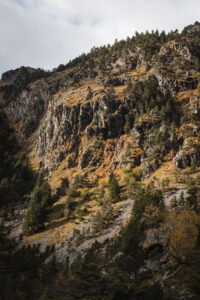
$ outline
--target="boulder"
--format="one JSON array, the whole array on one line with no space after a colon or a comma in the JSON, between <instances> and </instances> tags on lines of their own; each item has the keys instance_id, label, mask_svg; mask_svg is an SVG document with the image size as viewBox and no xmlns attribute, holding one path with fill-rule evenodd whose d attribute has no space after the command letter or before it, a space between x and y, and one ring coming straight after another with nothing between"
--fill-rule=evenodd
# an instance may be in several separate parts
<instances>
[{"instance_id":1,"label":"boulder","mask_svg":"<svg viewBox=\"0 0 200 300\"><path fill-rule=\"evenodd\" d=\"M199 165L200 167L200 151L193 152L189 153L186 153L182 150L180 150L173 159L173 163L179 168L183 168L190 167L191 165L192 160L195 160L197 168Z\"/></svg>"}]
</instances>

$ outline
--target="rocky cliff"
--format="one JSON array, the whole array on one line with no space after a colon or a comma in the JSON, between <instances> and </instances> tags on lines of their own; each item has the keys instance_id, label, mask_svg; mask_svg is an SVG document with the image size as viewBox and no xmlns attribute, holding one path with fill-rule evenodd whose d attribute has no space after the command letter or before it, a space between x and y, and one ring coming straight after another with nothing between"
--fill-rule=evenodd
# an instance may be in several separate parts
<instances>
[{"instance_id":1,"label":"rocky cliff","mask_svg":"<svg viewBox=\"0 0 200 300\"><path fill-rule=\"evenodd\" d=\"M0 83L0 105L5 111L16 133L24 151L28 154L33 169L44 176L50 182L54 196L54 202L44 231L27 237L23 236L23 223L28 203L21 203L13 208L14 217L5 222L5 227L12 237L18 238L20 244L41 244L41 250L45 250L46 246L55 245L55 255L59 261L65 261L67 255L71 264L81 255L85 256L89 248L100 242L104 257L106 243L112 248L112 240L116 238L122 226L126 225L131 216L132 207L135 200L138 181L142 187L148 185L147 194L144 188L141 203L147 195L148 200L140 222L146 222L139 245L148 257L138 271L140 276L147 276L151 271L151 278L162 286L169 298L171 293L178 299L187 299L192 296L189 289L185 289L186 283L180 292L175 293L168 285L179 270L180 263L173 265L169 258L173 256L171 234L176 225L176 216L180 216L180 223L183 214L196 232L198 204L198 198L200 158L200 89L199 85L200 69L200 50L199 22L184 28L182 34L175 31L167 34L155 32L136 35L124 41L117 42L112 46L93 48L90 53L83 55L51 72L25 67L3 73ZM109 194L108 177L112 171L117 177L120 191L116 203ZM118 252L115 257L106 262L105 274L117 260L129 253L129 249ZM159 193L150 194L156 187L163 190L163 203L149 203L158 197ZM133 283L137 282L135 275L131 272L129 278ZM191 211L184 210L188 201ZM162 204L167 207L163 218ZM188 254L189 245L183 254ZM149 220L154 219L149 228ZM184 258L177 257L183 262Z\"/></svg>"},{"instance_id":2,"label":"rocky cliff","mask_svg":"<svg viewBox=\"0 0 200 300\"><path fill-rule=\"evenodd\" d=\"M172 33L167 37L162 34L158 37L155 33L142 37L120 42L111 48L94 49L90 54L81 57L65 67L63 71L48 73L28 68L23 68L3 74L1 82L1 96L4 100L4 106L12 123L17 130L21 140L29 148L31 153L30 157L34 162L34 167L45 173L50 179L55 170L62 169L66 175L73 173L75 169L95 172L101 176L112 170L128 167L141 166L142 177L146 178L162 164L168 154L173 152L171 159L180 168L191 166L191 162L195 160L198 166L199 150L197 138L199 130L199 98L197 86L199 74L198 30L192 31L186 28L182 34ZM193 143L194 147L187 150L187 143ZM127 159L127 151L132 152ZM187 122L180 121L185 118ZM157 144L162 140L161 146ZM198 27L196 23L193 28Z\"/></svg>"}]
</instances>

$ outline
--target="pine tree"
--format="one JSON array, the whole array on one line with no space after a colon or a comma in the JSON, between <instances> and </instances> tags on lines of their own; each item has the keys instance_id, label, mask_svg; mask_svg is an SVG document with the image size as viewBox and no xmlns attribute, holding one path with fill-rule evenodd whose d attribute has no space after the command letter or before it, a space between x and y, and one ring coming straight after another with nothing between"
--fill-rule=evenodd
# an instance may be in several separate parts
<instances>
[{"instance_id":1,"label":"pine tree","mask_svg":"<svg viewBox=\"0 0 200 300\"><path fill-rule=\"evenodd\" d=\"M191 161L191 170L194 172L196 169L196 160L193 158Z\"/></svg>"},{"instance_id":2,"label":"pine tree","mask_svg":"<svg viewBox=\"0 0 200 300\"><path fill-rule=\"evenodd\" d=\"M179 203L182 207L184 204L184 195L183 190L180 195Z\"/></svg>"},{"instance_id":3,"label":"pine tree","mask_svg":"<svg viewBox=\"0 0 200 300\"><path fill-rule=\"evenodd\" d=\"M132 115L133 114L129 113L125 115L125 119L126 121L124 127L124 129L125 133L129 133L130 130L132 126Z\"/></svg>"},{"instance_id":4,"label":"pine tree","mask_svg":"<svg viewBox=\"0 0 200 300\"><path fill-rule=\"evenodd\" d=\"M29 204L25 219L24 228L25 234L28 234L40 231L45 228L45 223L47 220L50 210L52 204L51 191L50 185L40 177L39 178L33 192L31 196L31 200Z\"/></svg>"},{"instance_id":5,"label":"pine tree","mask_svg":"<svg viewBox=\"0 0 200 300\"><path fill-rule=\"evenodd\" d=\"M113 172L112 171L109 177L108 185L110 196L113 202L116 202L120 200L120 188L117 180Z\"/></svg>"}]
</instances>

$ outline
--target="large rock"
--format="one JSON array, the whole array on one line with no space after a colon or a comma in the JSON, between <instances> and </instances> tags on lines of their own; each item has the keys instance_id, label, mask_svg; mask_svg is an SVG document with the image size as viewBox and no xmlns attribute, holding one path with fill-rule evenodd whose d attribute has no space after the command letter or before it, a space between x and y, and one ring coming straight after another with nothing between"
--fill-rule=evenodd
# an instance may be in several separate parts
<instances>
[{"instance_id":1,"label":"large rock","mask_svg":"<svg viewBox=\"0 0 200 300\"><path fill-rule=\"evenodd\" d=\"M197 167L200 166L200 151L188 153L186 153L182 150L180 150L173 159L173 163L178 167L181 168L185 168L191 166L192 159L193 160L197 163L196 164Z\"/></svg>"},{"instance_id":2,"label":"large rock","mask_svg":"<svg viewBox=\"0 0 200 300\"><path fill-rule=\"evenodd\" d=\"M150 161L147 159L142 159L141 162L141 166L142 180L143 180L149 177L151 173L152 173L156 170L158 169L159 165L159 161L156 159Z\"/></svg>"}]
</instances>

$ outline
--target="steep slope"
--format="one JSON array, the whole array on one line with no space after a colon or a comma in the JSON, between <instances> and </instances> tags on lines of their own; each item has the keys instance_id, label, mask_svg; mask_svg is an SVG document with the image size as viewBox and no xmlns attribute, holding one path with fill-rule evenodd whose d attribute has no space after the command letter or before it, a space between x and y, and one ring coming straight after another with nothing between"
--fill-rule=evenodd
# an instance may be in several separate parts
<instances>
[{"instance_id":1,"label":"steep slope","mask_svg":"<svg viewBox=\"0 0 200 300\"><path fill-rule=\"evenodd\" d=\"M167 35L155 33L139 35L127 40L116 43L111 47L94 48L88 55L82 56L65 67L59 67L67 70L47 74L49 78L35 79L40 71L32 71L35 76L29 74L26 69L19 70L17 75L12 71L3 75L1 83L1 91L7 99L5 104L6 110L14 125L18 129L20 137L29 147L33 151L31 155L36 168L43 170L47 176L55 178L54 171L59 169L61 177L69 176L74 172L74 168L79 170L94 171L101 176L113 170L123 167L141 165L143 179L157 169L170 151L173 150L174 162L179 166L190 166L192 158L198 159L199 155L198 149L193 154L179 153L177 147L187 144L188 140L195 141L194 135L198 133L199 109L199 101L197 88L199 72L199 36L198 25L193 25L194 32L186 28L181 35L176 32ZM181 122L185 112L192 123L190 137L185 135ZM163 136L163 147L157 150L157 145L149 144L149 139L159 139ZM125 157L127 145L131 149L132 153L127 162ZM7 90L17 84L18 90L14 93ZM27 73L34 78L28 79L23 72ZM20 93L18 82L23 86ZM54 187L60 182L58 177ZM184 126L188 125L184 121Z\"/></svg>"},{"instance_id":2,"label":"steep slope","mask_svg":"<svg viewBox=\"0 0 200 300\"><path fill-rule=\"evenodd\" d=\"M22 231L23 218L18 219L18 215L26 213L15 206L15 218L6 222L6 227L11 229L11 235L19 238L21 244L40 244L43 251L50 245L55 245L55 257L62 262L68 259L68 264L79 264L80 254L87 257L87 252L90 247L96 247L96 241L99 262L92 256L91 261L100 265L102 277L103 269L107 277L106 291L110 295L109 281L116 276L110 274L119 259L119 269L123 274L116 286L127 280L123 289L130 291L120 299L155 299L156 295L162 299L159 286L169 299L187 299L199 293L196 285L198 273L194 266L199 260L199 194L200 148L199 128L200 124L200 88L198 82L200 74L200 28L198 22L183 29L183 33L171 32L167 34L155 32L136 35L124 41L117 42L112 46L93 48L89 54L84 54L66 65L61 65L51 73L24 67L3 74L0 84L0 102L29 157L33 169L44 176L50 182L54 196L54 203L44 231L25 237ZM181 289L176 292L171 288L171 284L179 285L185 262L189 262L188 273L194 276L193 287L185 280ZM73 282L69 299L83 299L86 288L78 285L80 273ZM184 234L177 240L182 220L186 220L184 230L186 236L190 232L194 233L190 248L186 242ZM116 238L122 226L126 226L128 220L131 220L119 236L119 242ZM105 299L118 299L107 295ZM156 292L152 293L150 281ZM76 294L79 287L83 294ZM91 286L91 292L91 298L95 294ZM129 255L132 268L129 269ZM131 214L133 203L135 208ZM100 295L104 295L102 288Z\"/></svg>"}]
</instances>

